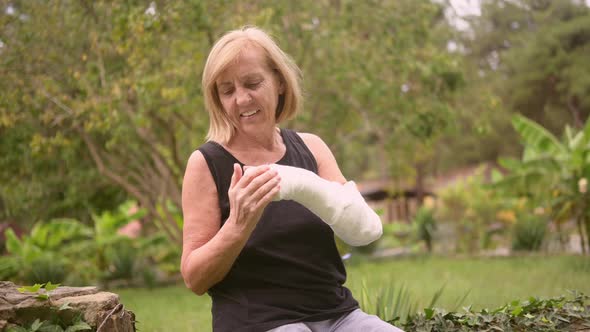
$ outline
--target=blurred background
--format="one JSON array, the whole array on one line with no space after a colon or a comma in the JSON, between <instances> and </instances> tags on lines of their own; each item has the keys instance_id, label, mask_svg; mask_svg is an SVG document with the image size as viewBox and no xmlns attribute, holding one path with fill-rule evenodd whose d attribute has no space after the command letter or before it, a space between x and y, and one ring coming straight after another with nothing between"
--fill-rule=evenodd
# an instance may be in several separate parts
<instances>
[{"instance_id":1,"label":"blurred background","mask_svg":"<svg viewBox=\"0 0 590 332\"><path fill-rule=\"evenodd\" d=\"M581 281L590 275L587 256L570 257L589 252L590 217L587 185L590 169L590 0L473 0L439 1L416 0L186 1L24 1L0 0L0 247L0 279L24 283L55 281L74 285L97 284L116 289L178 283L182 219L180 208L181 186L185 164L191 152L204 142L208 126L200 82L205 59L214 41L227 31L250 23L269 31L304 72L305 111L284 127L317 134L331 147L345 176L355 181L385 223L385 236L370 247L354 249L339 243L342 254L354 262L422 255L440 255L446 259L461 257L516 256L529 252L556 255L561 272L569 265ZM467 299L482 307L489 294ZM544 292L549 295L563 289L561 284ZM535 283L531 291L545 289Z\"/></svg>"}]
</instances>

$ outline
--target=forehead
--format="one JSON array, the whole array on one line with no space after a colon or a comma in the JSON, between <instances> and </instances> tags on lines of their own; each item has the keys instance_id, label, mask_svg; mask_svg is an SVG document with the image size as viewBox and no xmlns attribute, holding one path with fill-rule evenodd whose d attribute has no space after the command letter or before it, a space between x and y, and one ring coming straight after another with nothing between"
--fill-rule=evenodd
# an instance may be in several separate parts
<instances>
[{"instance_id":1,"label":"forehead","mask_svg":"<svg viewBox=\"0 0 590 332\"><path fill-rule=\"evenodd\" d=\"M228 66L221 72L216 81L218 84L225 81L231 80L237 77L240 79L250 75L263 74L271 71L267 63L267 57L264 51L260 47L254 46L249 46L244 48Z\"/></svg>"}]
</instances>

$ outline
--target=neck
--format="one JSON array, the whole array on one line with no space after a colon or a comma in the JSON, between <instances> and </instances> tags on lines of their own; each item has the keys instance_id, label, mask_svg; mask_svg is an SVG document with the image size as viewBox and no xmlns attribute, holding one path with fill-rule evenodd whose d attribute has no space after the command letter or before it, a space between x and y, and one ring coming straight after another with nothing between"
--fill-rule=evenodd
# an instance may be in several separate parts
<instances>
[{"instance_id":1,"label":"neck","mask_svg":"<svg viewBox=\"0 0 590 332\"><path fill-rule=\"evenodd\" d=\"M282 144L281 143L280 134L278 128L274 126L268 130L261 131L254 134L250 134L238 131L236 133L228 143L227 146L233 149L239 150L262 149L272 151Z\"/></svg>"}]
</instances>

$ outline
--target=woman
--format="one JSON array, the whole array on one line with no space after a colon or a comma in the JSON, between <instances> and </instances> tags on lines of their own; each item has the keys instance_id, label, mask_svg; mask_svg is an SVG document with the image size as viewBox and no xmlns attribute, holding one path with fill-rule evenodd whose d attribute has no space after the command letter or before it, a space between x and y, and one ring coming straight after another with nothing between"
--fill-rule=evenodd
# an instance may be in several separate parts
<instances>
[{"instance_id":1,"label":"woman","mask_svg":"<svg viewBox=\"0 0 590 332\"><path fill-rule=\"evenodd\" d=\"M347 288L342 287L347 275L334 243L334 232L355 242L355 237L363 237L358 244L373 241L381 235L380 221L373 218L353 184L347 184L330 150L319 137L278 128L277 124L294 116L301 107L300 73L298 68L265 32L252 26L227 33L215 44L208 57L203 74L203 87L206 107L210 117L209 141L192 154L188 162L183 184L182 200L184 217L183 248L181 271L187 287L200 296L207 291L212 299L213 331L401 331L375 317L363 313ZM344 216L357 215L356 220L347 220Z\"/></svg>"}]
</instances>

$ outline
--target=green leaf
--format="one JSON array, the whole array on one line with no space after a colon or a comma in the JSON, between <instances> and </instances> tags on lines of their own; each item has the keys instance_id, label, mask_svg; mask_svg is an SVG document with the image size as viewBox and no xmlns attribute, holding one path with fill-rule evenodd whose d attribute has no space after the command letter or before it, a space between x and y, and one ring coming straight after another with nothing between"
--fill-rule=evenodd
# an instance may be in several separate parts
<instances>
[{"instance_id":1,"label":"green leaf","mask_svg":"<svg viewBox=\"0 0 590 332\"><path fill-rule=\"evenodd\" d=\"M37 331L43 324L44 323L37 318L31 325L30 329L33 331Z\"/></svg>"},{"instance_id":2,"label":"green leaf","mask_svg":"<svg viewBox=\"0 0 590 332\"><path fill-rule=\"evenodd\" d=\"M22 243L11 228L9 228L3 233L5 234L6 242L6 249L8 253L19 256L23 256L24 252Z\"/></svg>"},{"instance_id":3,"label":"green leaf","mask_svg":"<svg viewBox=\"0 0 590 332\"><path fill-rule=\"evenodd\" d=\"M35 293L39 291L43 286L45 284L36 284L32 286L24 286L16 289L18 290L18 291L22 293L26 292Z\"/></svg>"},{"instance_id":4,"label":"green leaf","mask_svg":"<svg viewBox=\"0 0 590 332\"><path fill-rule=\"evenodd\" d=\"M47 292L48 290L48 292L53 290L59 287L61 285L59 284L53 284L50 282L49 282L44 286L46 287L44 287Z\"/></svg>"},{"instance_id":5,"label":"green leaf","mask_svg":"<svg viewBox=\"0 0 590 332\"><path fill-rule=\"evenodd\" d=\"M499 165L509 170L516 170L520 168L521 166L521 161L513 158L499 157L498 160Z\"/></svg>"},{"instance_id":6,"label":"green leaf","mask_svg":"<svg viewBox=\"0 0 590 332\"><path fill-rule=\"evenodd\" d=\"M92 329L90 325L89 326L86 322L80 321L78 322L77 322L73 325L66 328L65 332L70 332L81 331L90 330Z\"/></svg>"},{"instance_id":7,"label":"green leaf","mask_svg":"<svg viewBox=\"0 0 590 332\"><path fill-rule=\"evenodd\" d=\"M565 148L554 135L537 123L521 115L517 115L513 117L512 122L513 126L523 139L527 148L530 148L539 153L546 153L552 155L561 154L565 152Z\"/></svg>"},{"instance_id":8,"label":"green leaf","mask_svg":"<svg viewBox=\"0 0 590 332\"><path fill-rule=\"evenodd\" d=\"M42 300L48 300L49 298L50 297L46 294L38 294L36 297L37 299Z\"/></svg>"},{"instance_id":9,"label":"green leaf","mask_svg":"<svg viewBox=\"0 0 590 332\"><path fill-rule=\"evenodd\" d=\"M50 323L42 326L39 330L41 332L64 332L63 328L56 324Z\"/></svg>"},{"instance_id":10,"label":"green leaf","mask_svg":"<svg viewBox=\"0 0 590 332\"><path fill-rule=\"evenodd\" d=\"M516 306L511 312L511 313L513 316L517 316L521 314L523 310L524 309L520 306Z\"/></svg>"},{"instance_id":11,"label":"green leaf","mask_svg":"<svg viewBox=\"0 0 590 332\"><path fill-rule=\"evenodd\" d=\"M432 318L435 312L435 310L431 308L424 308L425 318L428 320Z\"/></svg>"},{"instance_id":12,"label":"green leaf","mask_svg":"<svg viewBox=\"0 0 590 332\"><path fill-rule=\"evenodd\" d=\"M59 308L58 310L60 311L64 310L73 309L69 304L67 301L66 303L62 304Z\"/></svg>"}]
</instances>

